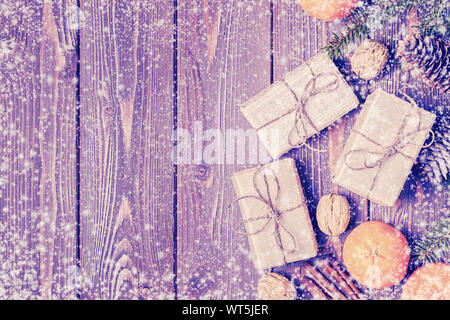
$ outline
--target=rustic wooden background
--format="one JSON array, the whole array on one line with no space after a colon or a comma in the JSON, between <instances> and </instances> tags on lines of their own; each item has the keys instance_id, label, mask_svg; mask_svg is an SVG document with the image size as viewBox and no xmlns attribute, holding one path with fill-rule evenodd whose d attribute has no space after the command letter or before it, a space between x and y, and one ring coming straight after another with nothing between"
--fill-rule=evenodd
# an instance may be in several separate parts
<instances>
[{"instance_id":1,"label":"rustic wooden background","mask_svg":"<svg viewBox=\"0 0 450 320\"><path fill-rule=\"evenodd\" d=\"M239 111L240 104L298 65L298 59L307 59L319 52L332 32L341 30L342 23L324 23L307 16L295 0L173 0L90 0L4 0L0 5L0 208L0 298L35 299L133 299L256 299L256 283L261 274L255 270L249 256L247 240L231 230L241 225L239 214L226 209L233 197L230 175L246 165L174 165L171 159L175 144L172 133L178 128L191 130L198 120L204 128L250 128ZM309 141L313 146L330 149L328 153L318 154L304 148L291 151L287 156L296 159L311 214L322 194L337 192L347 196L352 206L351 228L365 220L383 220L400 228L411 242L448 210L448 195L433 188L417 187L409 179L394 209L383 207L362 199L331 183L330 174L358 112L359 108ZM408 77L392 60L383 76L369 83L350 80L362 101L368 92L377 86L395 94L408 82L411 93L422 107L448 106L448 98ZM371 35L394 51L405 24L399 21ZM397 297L399 286L387 290L369 292L372 299ZM276 270L296 279L298 263ZM327 240L318 231L319 243Z\"/></svg>"}]
</instances>

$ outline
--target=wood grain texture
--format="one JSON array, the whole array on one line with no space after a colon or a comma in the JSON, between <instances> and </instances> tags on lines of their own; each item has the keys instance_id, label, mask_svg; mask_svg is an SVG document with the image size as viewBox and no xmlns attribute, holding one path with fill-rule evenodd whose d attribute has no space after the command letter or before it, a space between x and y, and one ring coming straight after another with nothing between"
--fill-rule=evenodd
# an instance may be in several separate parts
<instances>
[{"instance_id":1,"label":"wood grain texture","mask_svg":"<svg viewBox=\"0 0 450 320\"><path fill-rule=\"evenodd\" d=\"M367 201L333 184L331 178L334 166L341 152L352 127L359 109L351 112L320 133L320 135L308 139L308 144L317 149L325 150L326 152L316 152L304 147L290 151L287 156L292 157L297 161L304 191L308 201L308 206L320 247L319 254L327 252L325 246L327 238L318 228L315 219L315 212L317 204L321 196L331 193L336 193L346 196L351 206L352 218L349 229L358 223L367 219ZM273 7L274 25L273 35L274 45L274 80L280 79L286 73L317 54L322 53L321 48L325 46L329 35L329 30L336 32L342 28L341 24L333 23L325 23L308 16L296 2L290 1L276 0Z\"/></svg>"},{"instance_id":2,"label":"wood grain texture","mask_svg":"<svg viewBox=\"0 0 450 320\"><path fill-rule=\"evenodd\" d=\"M2 217L1 222L1 272L0 295L2 299L76 299L76 151L75 142L76 80L75 76L76 60L74 34L68 26L68 17L63 8L73 5L73 1L45 1L41 4L25 1L6 1L0 11L1 41L5 41L12 50L0 56L1 155L0 192Z\"/></svg>"},{"instance_id":3,"label":"wood grain texture","mask_svg":"<svg viewBox=\"0 0 450 320\"><path fill-rule=\"evenodd\" d=\"M373 39L377 40L384 44L389 49L390 59L384 71L380 76L369 82L370 91L376 88L381 88L386 91L399 96L400 90L404 89L404 84L400 80L400 70L399 65L395 64L394 57L399 38L399 31L403 21L399 20L391 23L381 30L375 31L372 35ZM410 188L411 184L407 182L394 207L388 207L369 201L370 205L369 216L371 221L383 221L398 228L407 238L411 232L412 219L413 213L414 193ZM369 289L369 293L372 299L378 300L385 299L393 299L398 298L401 291L401 286L397 285L392 287L381 290Z\"/></svg>"},{"instance_id":4,"label":"wood grain texture","mask_svg":"<svg viewBox=\"0 0 450 320\"><path fill-rule=\"evenodd\" d=\"M222 154L213 148L227 146L234 138L226 135L228 129L240 130L243 137L250 126L238 110L242 103L306 60L320 52L332 32L340 32L345 25L341 22L324 23L308 16L294 0L176 0L82 0L4 1L0 6L0 299L255 299L259 272L253 267L247 237L234 232L243 226L239 208L227 208L235 197L230 177L234 172L255 165L247 160L251 150L236 150L231 160L229 150ZM340 237L342 241L357 224L367 220L382 220L400 229L411 244L435 221L449 212L448 185L443 191L418 183L410 176L395 206L391 208L376 205L330 182L333 169L359 112L359 107L307 142L313 147L328 150L321 154L304 147L292 150L283 157L295 158L320 248L320 255L325 254L327 237L318 230L314 215L320 196L333 192L346 196L351 205L352 217L348 231ZM417 17L409 16L407 31L402 26L405 21L398 21L370 35L388 46L392 56L382 76L368 82L359 80L348 71L348 62L339 58L336 63L362 102L376 86L399 96L403 88L425 109L448 113L449 97L424 85L411 74L402 70L393 57L398 41L412 30L411 23ZM182 136L187 133L200 140L191 140L190 161L173 164L173 152L183 150ZM369 290L371 300L399 298L401 285L384 290ZM302 262L272 269L298 281ZM220 164L214 160L221 156L226 157ZM408 274L415 269L411 263Z\"/></svg>"},{"instance_id":5,"label":"wood grain texture","mask_svg":"<svg viewBox=\"0 0 450 320\"><path fill-rule=\"evenodd\" d=\"M172 122L174 117L172 109L173 71L172 61L173 5L172 1L81 1L81 10L84 20L81 29L81 223L81 298L117 299L121 298L164 299L174 298L173 275L173 195L173 166L171 161L172 147Z\"/></svg>"},{"instance_id":6,"label":"wood grain texture","mask_svg":"<svg viewBox=\"0 0 450 320\"><path fill-rule=\"evenodd\" d=\"M394 56L399 41L405 38L415 30L413 25L417 25L417 14L414 10L408 17L391 24L383 31L379 31L374 34L374 38L384 43L388 48L391 55L386 72L380 77L373 81L372 86L381 88L402 98L407 99L402 93L405 93L415 100L418 106L434 113L446 113L445 109L449 104L449 95L440 93L436 90L425 85L405 68L401 68ZM406 182L398 201L392 209L375 204L371 204L370 217L374 220L379 219L396 226L407 236L408 240L412 240L426 229L426 225L430 222L438 220L441 214L447 210L446 192L426 184L424 186L411 175Z\"/></svg>"},{"instance_id":7,"label":"wood grain texture","mask_svg":"<svg viewBox=\"0 0 450 320\"><path fill-rule=\"evenodd\" d=\"M411 244L417 236L423 232L428 221L436 221L448 208L445 194L430 188L423 189L420 185L416 186L409 178L398 202L394 208L379 206L332 183L330 177L337 159L342 151L344 145L359 112L358 108L322 132L318 137L310 139L310 143L314 148L328 149L327 153L319 154L304 147L298 150L291 151L287 156L295 158L299 163L299 168L313 221L313 225L316 227L314 216L315 208L321 195L332 192L336 192L346 196L352 206L352 219L348 230L360 223L367 220L381 220L396 226L405 234ZM274 1L274 28L273 32L274 46L274 80L278 79L291 70L320 51L332 31L337 33L341 31L343 24L335 22L331 23L320 22L306 15L300 7L293 2L281 1ZM400 88L406 85L400 82L402 75L400 68L395 62L394 55L397 43L401 36L401 25L406 21L397 21L372 35L372 38L379 40L387 45L391 53L391 59L385 72L378 78L369 82L363 82L347 71L349 66L345 65L345 61L338 59L337 64L344 74L347 80L353 87L361 101L376 87L380 87L389 92L399 94ZM448 99L439 94L434 90L426 89L424 95L419 94L419 105L425 105L427 110L437 105L448 106ZM400 286L385 290L374 290L369 292L371 299L382 299L398 297ZM279 272L284 272L289 275L292 268L279 268ZM323 244L323 235L316 229L319 242ZM435 207L439 201L444 204L444 208ZM409 81L409 85L417 85L417 81ZM421 89L415 90L412 94L417 95ZM349 232L341 236L342 241Z\"/></svg>"},{"instance_id":8,"label":"wood grain texture","mask_svg":"<svg viewBox=\"0 0 450 320\"><path fill-rule=\"evenodd\" d=\"M369 219L383 221L394 226L404 234L411 246L416 238L421 236L430 224L437 220L449 210L447 191L443 192L427 184L423 185L410 174L394 207L386 207L370 202ZM437 91L426 86L406 70L402 68L395 57L399 40L404 39L413 29L414 22L410 20L417 20L414 12L406 18L400 18L395 22L389 24L382 30L374 31L372 38L383 43L388 47L390 54L389 62L381 76L369 82L369 92L378 87L405 99L404 92L413 98L420 107L435 113L438 109L448 105L448 95L442 95ZM398 299L401 292L401 284L384 290L370 290L371 299ZM416 268L411 260L407 276Z\"/></svg>"},{"instance_id":9,"label":"wood grain texture","mask_svg":"<svg viewBox=\"0 0 450 320\"><path fill-rule=\"evenodd\" d=\"M241 129L245 131L251 127L239 112L240 105L270 84L270 1L205 1L178 1L178 129L184 129L193 135L196 128L211 129L224 133L228 129ZM258 276L250 259L248 240L232 230L243 228L238 208L226 209L235 197L231 182L232 173L251 165L236 164L237 154L234 159L227 164L217 164L206 157L193 164L186 163L178 165L177 189L178 205L177 278L178 298L211 299L247 299L256 297L256 283ZM193 150L192 154L199 155L203 151L206 156L214 138L210 136L210 140L199 141L200 153ZM226 137L221 142L225 144L230 140Z\"/></svg>"}]
</instances>

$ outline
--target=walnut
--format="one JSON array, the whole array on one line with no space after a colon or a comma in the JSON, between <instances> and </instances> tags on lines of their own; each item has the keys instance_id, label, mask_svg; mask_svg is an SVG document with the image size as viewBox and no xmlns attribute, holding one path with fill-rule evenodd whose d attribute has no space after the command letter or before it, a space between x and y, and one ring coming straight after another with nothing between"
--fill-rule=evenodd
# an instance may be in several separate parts
<instances>
[{"instance_id":1,"label":"walnut","mask_svg":"<svg viewBox=\"0 0 450 320\"><path fill-rule=\"evenodd\" d=\"M292 283L285 277L279 274L275 273L270 273L261 277L258 283L258 287L257 289L259 297L263 300L295 300L297 295L296 289Z\"/></svg>"},{"instance_id":2,"label":"walnut","mask_svg":"<svg viewBox=\"0 0 450 320\"><path fill-rule=\"evenodd\" d=\"M321 231L331 236L337 236L344 232L348 225L350 218L350 211L349 204L346 198L342 196L335 194L330 194L322 197L319 202L317 208L316 213L316 217L318 225Z\"/></svg>"},{"instance_id":3,"label":"walnut","mask_svg":"<svg viewBox=\"0 0 450 320\"><path fill-rule=\"evenodd\" d=\"M378 76L386 65L388 58L388 49L381 43L375 40L367 39L358 47L351 58L351 67L353 72L363 79L368 80L372 79Z\"/></svg>"}]
</instances>

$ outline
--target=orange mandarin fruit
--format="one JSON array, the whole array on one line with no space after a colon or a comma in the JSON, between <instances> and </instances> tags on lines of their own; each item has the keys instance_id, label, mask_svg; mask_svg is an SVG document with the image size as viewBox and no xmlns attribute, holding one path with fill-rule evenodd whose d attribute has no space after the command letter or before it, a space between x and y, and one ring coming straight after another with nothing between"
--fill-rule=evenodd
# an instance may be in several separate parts
<instances>
[{"instance_id":1,"label":"orange mandarin fruit","mask_svg":"<svg viewBox=\"0 0 450 320\"><path fill-rule=\"evenodd\" d=\"M320 20L327 21L332 21L338 19L342 19L348 16L352 12L359 0L297 0L306 13L311 16Z\"/></svg>"},{"instance_id":2,"label":"orange mandarin fruit","mask_svg":"<svg viewBox=\"0 0 450 320\"><path fill-rule=\"evenodd\" d=\"M345 241L343 249L343 261L349 272L358 282L369 288L380 289L392 286L399 283L405 276L410 258L410 249L406 239L400 231L381 221L370 221L358 225L348 236Z\"/></svg>"}]
</instances>

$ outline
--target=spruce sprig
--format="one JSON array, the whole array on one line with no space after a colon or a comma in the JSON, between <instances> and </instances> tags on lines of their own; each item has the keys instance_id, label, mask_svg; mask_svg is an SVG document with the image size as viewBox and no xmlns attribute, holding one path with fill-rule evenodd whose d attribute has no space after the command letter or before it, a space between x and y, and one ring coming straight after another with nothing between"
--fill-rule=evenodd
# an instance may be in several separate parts
<instances>
[{"instance_id":1,"label":"spruce sprig","mask_svg":"<svg viewBox=\"0 0 450 320\"><path fill-rule=\"evenodd\" d=\"M323 48L331 57L337 57L343 54L345 48L351 43L357 40L360 42L367 37L370 31L366 23L370 15L362 8L358 6L349 18L347 25L346 32L339 35L335 33L332 34L332 38L329 42L328 45Z\"/></svg>"},{"instance_id":2,"label":"spruce sprig","mask_svg":"<svg viewBox=\"0 0 450 320\"><path fill-rule=\"evenodd\" d=\"M428 9L427 0L376 0L368 8L357 7L351 15L345 20L346 28L345 32L338 35L334 32L328 45L323 48L333 59L343 55L350 44L356 41L360 42L368 37L370 31L369 22L374 22L383 26L391 22L399 17L406 17L414 8L425 8L425 13L419 26L417 26L420 34L425 35L429 35L437 31L438 28L443 25L448 31L448 20L446 19L448 8L448 0L438 0Z\"/></svg>"},{"instance_id":3,"label":"spruce sprig","mask_svg":"<svg viewBox=\"0 0 450 320\"><path fill-rule=\"evenodd\" d=\"M417 264L421 265L427 262L444 262L448 263L450 244L450 217L449 215L442 218L436 223L434 227L426 232L421 239L416 240L413 245L412 254L412 258Z\"/></svg>"}]
</instances>

